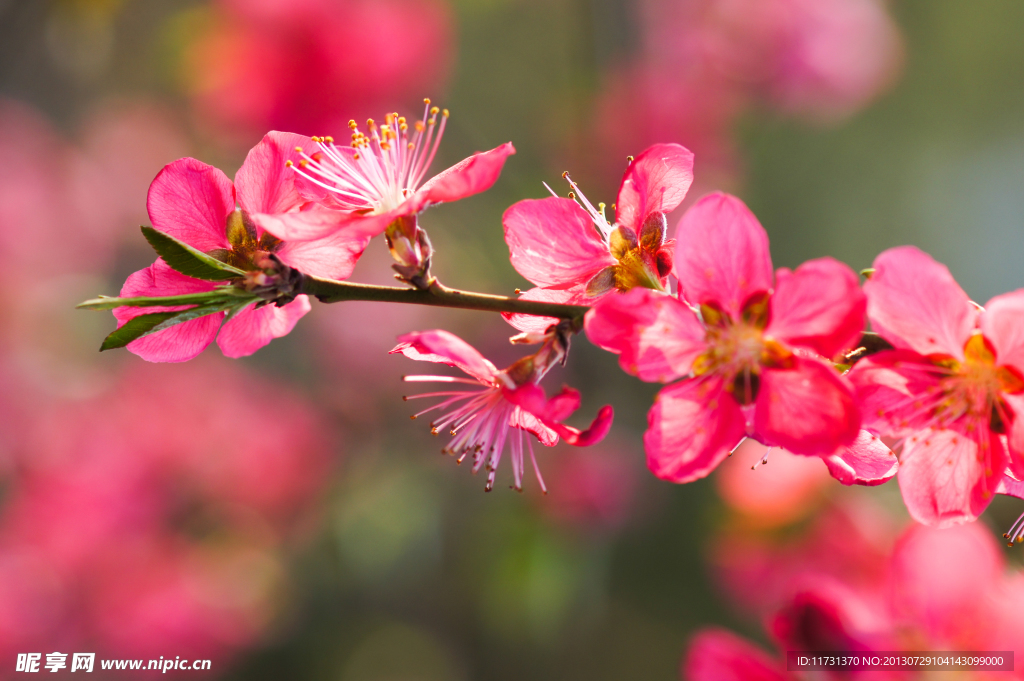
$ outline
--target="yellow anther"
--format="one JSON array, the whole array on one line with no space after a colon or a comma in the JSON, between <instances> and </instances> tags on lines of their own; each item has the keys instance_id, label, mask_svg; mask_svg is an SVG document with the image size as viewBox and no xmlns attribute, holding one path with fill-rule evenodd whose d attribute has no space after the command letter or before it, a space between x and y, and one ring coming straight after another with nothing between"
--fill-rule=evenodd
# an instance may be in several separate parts
<instances>
[{"instance_id":1,"label":"yellow anther","mask_svg":"<svg viewBox=\"0 0 1024 681\"><path fill-rule=\"evenodd\" d=\"M290 168L291 167L294 165L292 161L291 160L287 160L285 165Z\"/></svg>"},{"instance_id":2,"label":"yellow anther","mask_svg":"<svg viewBox=\"0 0 1024 681\"><path fill-rule=\"evenodd\" d=\"M407 144L407 148L410 150L414 149L415 146L414 143L410 142Z\"/></svg>"},{"instance_id":3,"label":"yellow anther","mask_svg":"<svg viewBox=\"0 0 1024 681\"><path fill-rule=\"evenodd\" d=\"M326 136L328 137L324 138L328 144L333 144L334 140L332 136Z\"/></svg>"},{"instance_id":4,"label":"yellow anther","mask_svg":"<svg viewBox=\"0 0 1024 681\"><path fill-rule=\"evenodd\" d=\"M298 153L303 153L303 148L299 146L297 146L293 149Z\"/></svg>"},{"instance_id":5,"label":"yellow anther","mask_svg":"<svg viewBox=\"0 0 1024 681\"><path fill-rule=\"evenodd\" d=\"M634 157L631 155L629 156L627 156L627 162L631 162L630 163L634 161Z\"/></svg>"},{"instance_id":6,"label":"yellow anther","mask_svg":"<svg viewBox=\"0 0 1024 681\"><path fill-rule=\"evenodd\" d=\"M415 128L417 132L423 132L423 131L425 127L422 121L417 120L415 123Z\"/></svg>"},{"instance_id":7,"label":"yellow anther","mask_svg":"<svg viewBox=\"0 0 1024 681\"><path fill-rule=\"evenodd\" d=\"M304 159L303 159L299 161L299 166L303 168L305 168L308 164L308 162Z\"/></svg>"},{"instance_id":8,"label":"yellow anther","mask_svg":"<svg viewBox=\"0 0 1024 681\"><path fill-rule=\"evenodd\" d=\"M406 123L406 119L404 116L400 116L397 120L400 125L405 125Z\"/></svg>"},{"instance_id":9,"label":"yellow anther","mask_svg":"<svg viewBox=\"0 0 1024 681\"><path fill-rule=\"evenodd\" d=\"M564 179L568 179L569 175L568 171L564 171L562 174L562 178Z\"/></svg>"},{"instance_id":10,"label":"yellow anther","mask_svg":"<svg viewBox=\"0 0 1024 681\"><path fill-rule=\"evenodd\" d=\"M569 192L567 197L574 200L576 197L575 193L573 192Z\"/></svg>"},{"instance_id":11,"label":"yellow anther","mask_svg":"<svg viewBox=\"0 0 1024 681\"><path fill-rule=\"evenodd\" d=\"M446 118L450 116L449 111L448 109L443 109L442 114L442 116Z\"/></svg>"},{"instance_id":12,"label":"yellow anther","mask_svg":"<svg viewBox=\"0 0 1024 681\"><path fill-rule=\"evenodd\" d=\"M357 160L360 158L360 154L359 153L355 153L353 156L353 158Z\"/></svg>"},{"instance_id":13,"label":"yellow anther","mask_svg":"<svg viewBox=\"0 0 1024 681\"><path fill-rule=\"evenodd\" d=\"M401 123L399 127L400 131L405 133L408 129L408 125L404 123Z\"/></svg>"},{"instance_id":14,"label":"yellow anther","mask_svg":"<svg viewBox=\"0 0 1024 681\"><path fill-rule=\"evenodd\" d=\"M367 126L372 129L376 127L376 125L373 119L371 119L373 118L367 119Z\"/></svg>"},{"instance_id":15,"label":"yellow anther","mask_svg":"<svg viewBox=\"0 0 1024 681\"><path fill-rule=\"evenodd\" d=\"M425 105L429 105L431 103L431 99L429 98L424 98L424 100L423 100Z\"/></svg>"},{"instance_id":16,"label":"yellow anther","mask_svg":"<svg viewBox=\"0 0 1024 681\"><path fill-rule=\"evenodd\" d=\"M435 106L430 108L430 113L431 115L435 115L439 112L439 108Z\"/></svg>"},{"instance_id":17,"label":"yellow anther","mask_svg":"<svg viewBox=\"0 0 1024 681\"><path fill-rule=\"evenodd\" d=\"M357 125L356 121L352 120L350 120L348 124L348 127L353 130L356 130L358 126Z\"/></svg>"}]
</instances>

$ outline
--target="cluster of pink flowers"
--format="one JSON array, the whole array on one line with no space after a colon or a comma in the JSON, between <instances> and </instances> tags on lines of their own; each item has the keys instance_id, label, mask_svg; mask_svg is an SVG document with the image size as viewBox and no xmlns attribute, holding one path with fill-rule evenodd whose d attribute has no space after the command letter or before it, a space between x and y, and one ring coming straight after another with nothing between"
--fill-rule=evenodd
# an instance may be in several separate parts
<instances>
[{"instance_id":1,"label":"cluster of pink flowers","mask_svg":"<svg viewBox=\"0 0 1024 681\"><path fill-rule=\"evenodd\" d=\"M1014 651L1019 657L1024 639L1024 612L1021 608L1022 574L1007 567L995 539L978 524L943 530L913 524L897 532L895 519L872 504L847 502L827 509L801 536L781 542L760 538L733 537L715 549L714 568L722 586L744 615L760 618L778 650L842 650L854 653L962 650ZM770 681L804 678L851 678L849 672L787 672L785 660L722 628L709 628L699 631L691 640L681 668L683 681L715 681L747 679ZM864 673L864 677L901 679L928 678L926 673L876 670ZM970 674L963 678L992 678L998 674L1020 679L1020 671Z\"/></svg>"},{"instance_id":2,"label":"cluster of pink flowers","mask_svg":"<svg viewBox=\"0 0 1024 681\"><path fill-rule=\"evenodd\" d=\"M541 346L502 371L455 335L437 329L403 335L393 353L459 368L468 376L406 376L406 380L473 385L413 396L440 400L412 417L438 411L430 429L453 436L445 451L485 472L489 491L507 445L515 490L522 488L527 461L541 480L532 442L586 446L602 439L611 426L612 408L606 405L583 432L564 423L581 405L579 393L567 387L549 399L539 384L553 366L566 360L571 335L583 326L591 342L619 356L623 370L644 380L666 384L650 411L644 441L649 469L660 478L682 484L707 476L747 438L824 462L830 474L844 484L879 485L897 475L909 511L921 522L942 527L976 519L997 492L1018 493L1024 466L1024 290L997 297L984 310L969 300L944 267L910 246L881 253L864 284L847 265L828 257L773 271L766 231L740 198L719 192L702 197L685 212L672 239L666 215L682 204L694 180L692 152L677 144L656 144L628 160L611 218L604 203L592 203L569 176L570 198L527 199L511 206L502 217L512 266L536 286L518 299L573 312L562 320L537 314L506 313L509 322L523 332L512 340ZM483 191L494 184L514 147L509 143L475 154L426 181L449 115L427 101L420 121L389 113L382 124L350 122L350 143L272 131L251 151L232 183L222 172L191 158L167 165L150 186L148 207L154 228L232 273L235 289L254 293L246 302L144 334L126 345L149 361L184 361L197 355L216 338L225 355L243 357L288 332L310 309L304 277L345 280L373 237L384 233L399 278L428 295L440 286L430 272L432 248L418 221L424 209ZM162 259L128 278L121 297L201 294L224 290L223 282L195 279ZM116 307L119 328L141 314L189 309ZM878 340L869 348L861 346L869 320Z\"/></svg>"},{"instance_id":3,"label":"cluster of pink flowers","mask_svg":"<svg viewBox=\"0 0 1024 681\"><path fill-rule=\"evenodd\" d=\"M8 659L30 650L81 650L143 658L173 653L221 660L256 642L270 624L279 592L285 585L282 551L307 523L309 500L321 494L332 464L331 437L315 407L280 384L250 376L240 367L208 360L186 367L135 366L89 398L50 400L37 404L17 423L4 423L6 432L17 432L0 522L0 655ZM267 400L273 400L274 419L264 417Z\"/></svg>"}]
</instances>

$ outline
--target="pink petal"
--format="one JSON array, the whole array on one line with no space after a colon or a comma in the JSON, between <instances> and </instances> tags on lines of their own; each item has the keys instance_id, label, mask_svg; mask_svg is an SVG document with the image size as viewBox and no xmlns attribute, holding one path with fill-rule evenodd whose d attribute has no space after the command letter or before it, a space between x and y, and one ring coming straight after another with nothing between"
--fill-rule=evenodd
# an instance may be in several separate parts
<instances>
[{"instance_id":1,"label":"pink petal","mask_svg":"<svg viewBox=\"0 0 1024 681\"><path fill-rule=\"evenodd\" d=\"M667 382L690 373L693 362L706 348L704 341L705 331L693 311L676 298L647 289L637 287L623 294L615 293L601 298L585 316L585 329L591 342L609 351L620 355L620 364L624 370L646 381Z\"/></svg>"},{"instance_id":2,"label":"pink petal","mask_svg":"<svg viewBox=\"0 0 1024 681\"><path fill-rule=\"evenodd\" d=\"M294 149L301 146L311 151L316 146L309 137L292 133L271 131L250 151L236 175L235 180L238 202L243 209L250 213L284 213L297 208L306 201L296 192L294 180L297 172L285 165L289 160L297 164L302 158Z\"/></svg>"},{"instance_id":3,"label":"pink petal","mask_svg":"<svg viewBox=\"0 0 1024 681\"><path fill-rule=\"evenodd\" d=\"M861 360L854 365L847 377L854 386L862 414L864 427L885 436L902 437L928 426L932 422L931 410L924 408L923 398L939 389L939 376L934 372L935 367L915 352L906 350L880 352Z\"/></svg>"},{"instance_id":4,"label":"pink petal","mask_svg":"<svg viewBox=\"0 0 1024 681\"><path fill-rule=\"evenodd\" d=\"M1024 480L1024 394L1003 394L1003 399L1011 412L1011 421L1007 434L1007 441L1010 458L1010 469Z\"/></svg>"},{"instance_id":5,"label":"pink petal","mask_svg":"<svg viewBox=\"0 0 1024 681\"><path fill-rule=\"evenodd\" d=\"M525 278L540 287L568 288L574 285L585 284L600 270L616 263L605 243L599 235L591 217L575 201L564 198L549 197L544 199L519 201L506 210L503 216L505 239L509 247L512 266Z\"/></svg>"},{"instance_id":6,"label":"pink petal","mask_svg":"<svg viewBox=\"0 0 1024 681\"><path fill-rule=\"evenodd\" d=\"M224 324L217 337L218 345L225 356L235 358L251 355L275 339L289 334L300 318L310 311L311 306L307 296L301 294L293 301L282 307L267 305L257 309L252 307L246 309Z\"/></svg>"},{"instance_id":7,"label":"pink petal","mask_svg":"<svg viewBox=\"0 0 1024 681\"><path fill-rule=\"evenodd\" d=\"M980 327L983 334L993 345L996 350L997 365L1010 365L1024 373L1024 288L1016 291L997 296L989 301L980 317Z\"/></svg>"},{"instance_id":8,"label":"pink petal","mask_svg":"<svg viewBox=\"0 0 1024 681\"><path fill-rule=\"evenodd\" d=\"M989 529L979 522L941 530L914 525L897 541L890 563L890 589L895 614L905 621L913 621L924 636L933 641L982 641L987 629L995 624L990 616L992 597L997 595L1003 578L1004 562Z\"/></svg>"},{"instance_id":9,"label":"pink petal","mask_svg":"<svg viewBox=\"0 0 1024 681\"><path fill-rule=\"evenodd\" d=\"M754 433L765 444L780 446L796 454L811 455L829 455L841 447L851 445L857 437L860 426L860 414L851 385L827 363L812 359L795 357L796 366L791 369L768 369L762 372L754 419Z\"/></svg>"},{"instance_id":10,"label":"pink petal","mask_svg":"<svg viewBox=\"0 0 1024 681\"><path fill-rule=\"evenodd\" d=\"M308 275L338 280L347 279L351 274L358 260L369 242L370 237L354 235L345 230L340 230L329 236L311 241L285 241L276 253L282 261Z\"/></svg>"},{"instance_id":11,"label":"pink petal","mask_svg":"<svg viewBox=\"0 0 1024 681\"><path fill-rule=\"evenodd\" d=\"M601 441L607 434L610 429L614 414L609 404L602 408L588 429L583 432L560 423L573 414L580 406L580 393L572 388L565 387L549 400L541 387L535 384L527 384L512 390L504 390L505 397L525 412L535 415L549 428L565 439L568 444L576 446L588 446Z\"/></svg>"},{"instance_id":12,"label":"pink petal","mask_svg":"<svg viewBox=\"0 0 1024 681\"><path fill-rule=\"evenodd\" d=\"M842 448L830 455L822 457L831 475L845 485L857 485L875 486L886 482L896 475L898 467L898 461L894 453L878 437L865 430L861 430L853 444Z\"/></svg>"},{"instance_id":13,"label":"pink petal","mask_svg":"<svg viewBox=\"0 0 1024 681\"><path fill-rule=\"evenodd\" d=\"M234 187L223 171L192 158L182 158L168 165L158 174L149 188L147 207L152 225L155 229L174 237L204 252L219 248L229 247L226 235L226 219L235 208Z\"/></svg>"},{"instance_id":14,"label":"pink petal","mask_svg":"<svg viewBox=\"0 0 1024 681\"><path fill-rule=\"evenodd\" d=\"M677 483L691 482L707 476L744 437L745 427L743 415L737 402L723 390L723 382L715 376L701 379L684 380L662 389L648 414L648 428L644 436L648 467L657 477Z\"/></svg>"},{"instance_id":15,"label":"pink petal","mask_svg":"<svg viewBox=\"0 0 1024 681\"><path fill-rule=\"evenodd\" d=\"M411 359L422 361L439 362L458 368L489 386L498 372L494 365L480 354L477 350L455 335L443 330L433 330L424 332L415 332L398 337L399 344L388 354L400 353Z\"/></svg>"},{"instance_id":16,"label":"pink petal","mask_svg":"<svg viewBox=\"0 0 1024 681\"><path fill-rule=\"evenodd\" d=\"M756 218L739 198L717 191L701 199L688 209L679 223L675 261L675 270L680 281L680 297L695 305L711 302L717 303L734 318L738 318L742 304L753 293L771 290L773 277L767 234Z\"/></svg>"},{"instance_id":17,"label":"pink petal","mask_svg":"<svg viewBox=\"0 0 1024 681\"><path fill-rule=\"evenodd\" d=\"M1019 480L1008 474L1004 474L1001 478L995 493L1013 496L1017 498L1024 499L1024 481Z\"/></svg>"},{"instance_id":18,"label":"pink petal","mask_svg":"<svg viewBox=\"0 0 1024 681\"><path fill-rule=\"evenodd\" d=\"M655 212L670 213L682 202L693 181L693 153L679 144L655 144L638 155L625 171L619 191L616 206L616 223L634 229L638 234L646 217Z\"/></svg>"},{"instance_id":19,"label":"pink petal","mask_svg":"<svg viewBox=\"0 0 1024 681\"><path fill-rule=\"evenodd\" d=\"M338 231L345 231L350 239L367 239L383 232L392 221L400 214L397 210L381 214L365 215L325 209L314 205L307 205L303 210L273 214L255 213L250 216L257 226L284 241L304 241L325 239Z\"/></svg>"},{"instance_id":20,"label":"pink petal","mask_svg":"<svg viewBox=\"0 0 1024 681\"><path fill-rule=\"evenodd\" d=\"M785 681L790 678L785 672L782 662L774 660L762 650L754 645L723 629L702 629L691 641L683 663L682 674L683 681Z\"/></svg>"},{"instance_id":21,"label":"pink petal","mask_svg":"<svg viewBox=\"0 0 1024 681\"><path fill-rule=\"evenodd\" d=\"M875 272L863 287L868 299L868 316L875 330L897 348L912 349L924 355L941 354L963 360L963 347L976 328L978 312L945 266L935 261L927 254L912 246L905 246L887 250L879 255L874 262Z\"/></svg>"},{"instance_id":22,"label":"pink petal","mask_svg":"<svg viewBox=\"0 0 1024 681\"><path fill-rule=\"evenodd\" d=\"M520 408L513 411L509 421L510 426L524 430L531 433L536 436L539 442L545 446L552 447L558 443L559 437L557 433L546 425L537 417L533 414Z\"/></svg>"},{"instance_id":23,"label":"pink petal","mask_svg":"<svg viewBox=\"0 0 1024 681\"><path fill-rule=\"evenodd\" d=\"M512 143L508 142L489 151L476 153L430 179L416 192L415 199L416 212L430 205L458 200L489 189L497 181L507 157L515 153Z\"/></svg>"},{"instance_id":24,"label":"pink petal","mask_svg":"<svg viewBox=\"0 0 1024 681\"><path fill-rule=\"evenodd\" d=\"M765 334L790 345L809 348L825 358L833 358L842 351L854 348L865 328L866 298L860 289L858 276L847 266L831 258L821 258L804 263L793 272L784 268L777 271L775 291L770 299L770 321Z\"/></svg>"},{"instance_id":25,"label":"pink petal","mask_svg":"<svg viewBox=\"0 0 1024 681\"><path fill-rule=\"evenodd\" d=\"M151 362L183 362L194 358L213 342L224 316L222 312L179 324L133 341L126 346L129 351ZM147 296L165 296L212 291L217 284L184 276L171 268L162 260L157 260L153 265L130 275L121 290L120 297ZM156 307L120 307L113 310L119 328L130 319L143 314L187 309L191 306L160 306Z\"/></svg>"},{"instance_id":26,"label":"pink petal","mask_svg":"<svg viewBox=\"0 0 1024 681\"><path fill-rule=\"evenodd\" d=\"M586 295L585 286L578 286L568 289L555 289L535 288L528 290L517 298L522 300L580 305L590 305L596 300ZM510 324L520 331L532 333L543 333L548 327L559 322L557 318L522 314L502 313L503 318Z\"/></svg>"},{"instance_id":27,"label":"pink petal","mask_svg":"<svg viewBox=\"0 0 1024 681\"><path fill-rule=\"evenodd\" d=\"M987 446L990 461L978 457L982 449L977 441L954 431L928 429L906 439L902 449L898 479L904 501L911 516L919 522L941 528L976 520L988 505L997 489L1007 461L1005 451L998 437L986 432L977 434Z\"/></svg>"}]
</instances>

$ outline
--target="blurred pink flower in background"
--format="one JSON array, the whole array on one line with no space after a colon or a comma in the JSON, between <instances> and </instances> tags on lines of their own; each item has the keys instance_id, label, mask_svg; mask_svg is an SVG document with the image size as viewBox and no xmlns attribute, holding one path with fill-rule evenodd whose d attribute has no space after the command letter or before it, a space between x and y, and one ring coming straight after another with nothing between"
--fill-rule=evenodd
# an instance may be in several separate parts
<instances>
[{"instance_id":1,"label":"blurred pink flower in background","mask_svg":"<svg viewBox=\"0 0 1024 681\"><path fill-rule=\"evenodd\" d=\"M203 361L173 368L136 364L105 391L85 400L57 403L35 412L24 447L19 449L13 489L0 517L0 570L17 589L0 588L0 654L7 656L36 647L84 646L125 655L189 654L224 657L255 641L273 613L273 596L284 580L279 554L282 543L299 531L331 468L330 435L316 410L283 386L247 375L241 368L220 362Z\"/></svg>"},{"instance_id":2,"label":"blurred pink flower in background","mask_svg":"<svg viewBox=\"0 0 1024 681\"><path fill-rule=\"evenodd\" d=\"M630 62L611 69L598 99L595 127L603 154L612 159L623 158L630 150L658 141L679 142L696 152L698 194L730 181L740 167L731 138L733 126L743 112L761 101L785 114L821 123L838 122L862 109L894 83L902 65L902 39L882 0L647 0L637 5L641 44L639 54Z\"/></svg>"},{"instance_id":3,"label":"blurred pink flower in background","mask_svg":"<svg viewBox=\"0 0 1024 681\"><path fill-rule=\"evenodd\" d=\"M736 604L748 615L761 618L780 650L912 651L917 650L1014 650L1018 656L1024 651L1024 612L1021 608L1024 574L1008 569L991 532L977 523L941 530L912 524L893 542L894 517L860 501L852 500L829 510L802 535L779 544L766 539L724 537L715 550L715 570ZM737 678L787 679L801 676L785 672L785 664L727 632L706 629L692 640L683 666L683 678L692 681ZM905 672L871 672L887 678L917 678Z\"/></svg>"},{"instance_id":4,"label":"blurred pink flower in background","mask_svg":"<svg viewBox=\"0 0 1024 681\"><path fill-rule=\"evenodd\" d=\"M563 447L554 450L545 465L547 481L551 491L546 497L538 499L538 506L544 514L559 524L585 530L608 533L621 529L629 519L634 507L639 484L635 470L627 456L635 453L630 446L607 442L587 450Z\"/></svg>"},{"instance_id":5,"label":"blurred pink flower in background","mask_svg":"<svg viewBox=\"0 0 1024 681\"><path fill-rule=\"evenodd\" d=\"M370 115L437 90L446 82L453 58L454 34L452 12L444 0L222 0L216 2L208 25L186 47L182 68L186 87L202 123L230 141L250 142L272 128L311 135L342 134L349 118Z\"/></svg>"}]
</instances>

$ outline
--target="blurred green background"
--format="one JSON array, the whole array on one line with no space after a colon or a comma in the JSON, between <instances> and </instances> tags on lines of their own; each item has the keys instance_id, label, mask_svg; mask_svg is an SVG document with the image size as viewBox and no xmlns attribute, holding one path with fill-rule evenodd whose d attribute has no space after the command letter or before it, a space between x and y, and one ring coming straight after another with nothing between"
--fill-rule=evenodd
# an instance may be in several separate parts
<instances>
[{"instance_id":1,"label":"blurred green background","mask_svg":"<svg viewBox=\"0 0 1024 681\"><path fill-rule=\"evenodd\" d=\"M440 446L399 398L409 361L385 355L399 332L436 327L458 332L502 366L521 354L503 340L513 331L499 319L483 314L317 305L294 333L238 363L299 390L322 409L341 434L328 495L312 509L307 526L283 547L288 577L264 632L218 668L227 678L361 681L503 679L674 679L688 634L714 622L763 640L756 623L740 617L719 595L705 557L709 545L750 529L716 494L716 477L681 487L656 480L645 469L641 438L655 387L621 373L614 358L577 338L568 366L554 377L584 392L583 419L608 402L617 410L612 437L592 451L546 450L540 462L552 492L543 498L530 480L522 496L503 487L484 495L482 481L437 454ZM860 270L885 248L910 242L935 255L978 302L1024 285L1024 5L1016 0L899 0L888 5L906 43L903 71L891 89L841 122L808 122L755 102L728 123L737 161L722 185L743 197L768 231L776 266L792 267L809 258L832 254ZM436 270L450 286L504 294L526 284L510 266L501 230L501 212L518 199L542 197L570 169L591 200L613 202L619 175L587 160L602 154L602 140L591 128L606 72L641 51L642 32L632 3L609 0L456 0L452 6L455 43L448 82L431 92L401 93L400 110L428 94L453 112L435 170L511 139L518 150L492 191L430 212L421 219L437 250ZM181 53L210 10L204 3L173 0L0 0L0 95L35 107L70 139L103 102L141 99L153 103L182 130L188 153L233 173L258 136L226 144L199 121L181 87ZM83 370L99 376L140 360L126 353L91 354L112 322L104 315L60 309L61 351ZM589 508L559 511L559 496L588 464L580 456L604 462L626 499L603 520ZM148 264L152 257L127 221L113 262L60 301L117 291L125 275ZM353 280L388 282L387 254L375 241ZM851 491L828 485L819 494L869 494L895 510L901 505L894 481L884 488ZM1020 503L1001 498L985 516L996 529L1009 525ZM147 177L126 200L144 208ZM793 524L774 531L785 533L816 512L812 506Z\"/></svg>"}]
</instances>

